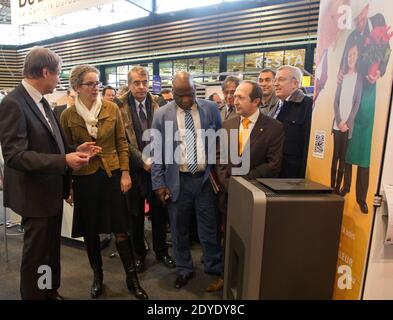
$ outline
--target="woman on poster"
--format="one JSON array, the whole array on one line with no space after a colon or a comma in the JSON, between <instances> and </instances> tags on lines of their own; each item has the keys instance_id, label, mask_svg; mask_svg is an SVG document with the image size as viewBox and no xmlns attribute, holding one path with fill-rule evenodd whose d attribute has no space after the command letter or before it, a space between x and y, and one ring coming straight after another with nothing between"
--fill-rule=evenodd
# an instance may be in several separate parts
<instances>
[{"instance_id":1,"label":"woman on poster","mask_svg":"<svg viewBox=\"0 0 393 320\"><path fill-rule=\"evenodd\" d=\"M357 165L356 192L356 199L362 213L367 214L368 210L366 200L369 182L369 174L371 151L373 126L374 122L376 91L376 81L385 74L386 69L390 56L390 51L389 40L391 36L388 32L384 16L379 13L368 19L369 5L367 4L355 19L356 28L349 36L344 51L344 57L349 48L348 41L357 41L361 58L359 62L359 71L363 78L363 90L359 109L355 118L354 127L351 138L348 143L344 173L344 185L340 192L343 196L350 191L352 174L352 165ZM342 81L342 68L338 79Z\"/></svg>"},{"instance_id":2,"label":"woman on poster","mask_svg":"<svg viewBox=\"0 0 393 320\"><path fill-rule=\"evenodd\" d=\"M333 124L334 147L331 170L331 187L334 188L336 193L339 193L343 177L348 140L352 138L352 134L354 126L354 120L360 105L362 90L363 78L357 71L357 67L359 56L359 50L356 42L352 42L344 59L345 62L343 72L343 79L337 86L334 103L334 114L335 116Z\"/></svg>"}]
</instances>

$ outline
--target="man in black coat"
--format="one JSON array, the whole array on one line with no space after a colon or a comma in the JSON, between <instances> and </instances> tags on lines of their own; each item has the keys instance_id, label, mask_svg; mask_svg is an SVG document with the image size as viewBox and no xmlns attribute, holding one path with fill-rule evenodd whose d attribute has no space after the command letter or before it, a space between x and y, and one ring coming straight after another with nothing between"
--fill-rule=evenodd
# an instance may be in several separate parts
<instances>
[{"instance_id":1,"label":"man in black coat","mask_svg":"<svg viewBox=\"0 0 393 320\"><path fill-rule=\"evenodd\" d=\"M68 153L72 148L66 145L61 128L43 95L52 93L59 81L60 65L60 57L49 49L37 47L30 51L25 58L22 83L9 94L0 104L0 141L5 162L4 183L4 205L22 216L22 225L24 229L24 241L20 279L21 299L62 299L57 291L60 286L60 240L63 205L63 199L68 196L69 186L67 174L68 168L77 170L87 164L90 156L94 156L100 149L92 143L85 143L76 148L77 152Z\"/></svg>"},{"instance_id":2,"label":"man in black coat","mask_svg":"<svg viewBox=\"0 0 393 320\"><path fill-rule=\"evenodd\" d=\"M175 268L175 262L172 257L168 254L168 246L166 242L166 231L167 217L166 212L155 196L152 191L151 178L150 174L151 168L151 160L143 156L143 149L149 143L142 138L145 131L149 130L151 127L153 116L159 106L154 97L148 91L149 73L144 67L136 66L129 71L128 78L129 91L124 95L119 98L119 106L122 116L129 145L130 157L130 167L133 186L127 195L130 208L133 214L132 225L133 240L136 253L138 257L136 263L137 271L141 273L145 270L145 258L147 253L145 247L144 240L145 200L149 203L152 225L152 231L153 249L156 255L157 260L161 261L164 265L170 268Z\"/></svg>"},{"instance_id":3,"label":"man in black coat","mask_svg":"<svg viewBox=\"0 0 393 320\"><path fill-rule=\"evenodd\" d=\"M281 170L279 178L305 178L309 143L312 113L312 106L313 102L311 98L305 95L300 89L302 78L302 74L299 68L287 65L279 68L275 78L275 87L276 95L280 100L279 104L273 118L283 123L284 127L285 137L283 151L283 158Z\"/></svg>"}]
</instances>

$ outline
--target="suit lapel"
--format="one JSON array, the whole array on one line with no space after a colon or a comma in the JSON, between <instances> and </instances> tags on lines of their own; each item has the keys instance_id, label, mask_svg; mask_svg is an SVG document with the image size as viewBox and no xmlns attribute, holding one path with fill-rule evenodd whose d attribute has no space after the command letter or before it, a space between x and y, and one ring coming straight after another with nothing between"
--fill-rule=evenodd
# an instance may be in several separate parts
<instances>
[{"instance_id":1,"label":"suit lapel","mask_svg":"<svg viewBox=\"0 0 393 320\"><path fill-rule=\"evenodd\" d=\"M34 101L23 86L21 84L19 88L22 90L26 103L33 112L42 123L48 130L51 136L55 139L52 130L49 125L47 121L43 115Z\"/></svg>"},{"instance_id":2,"label":"suit lapel","mask_svg":"<svg viewBox=\"0 0 393 320\"><path fill-rule=\"evenodd\" d=\"M165 133L165 123L166 121L174 123L173 124L173 131L172 135L173 143L173 149L174 151L177 147L179 143L178 139L176 139L176 134L178 131L177 111L177 107L175 101L171 102L170 103L169 107L165 114L164 118L163 129ZM165 140L168 139L168 138L165 134ZM165 141L163 142L166 143Z\"/></svg>"},{"instance_id":3,"label":"suit lapel","mask_svg":"<svg viewBox=\"0 0 393 320\"><path fill-rule=\"evenodd\" d=\"M207 129L207 122L206 111L201 107L201 103L197 100L196 101L197 109L199 113L200 117L201 127L201 129Z\"/></svg>"},{"instance_id":4,"label":"suit lapel","mask_svg":"<svg viewBox=\"0 0 393 320\"><path fill-rule=\"evenodd\" d=\"M263 133L265 124L264 117L260 112L257 120L254 126L250 136L250 143L251 145L255 145L256 141L258 141Z\"/></svg>"}]
</instances>

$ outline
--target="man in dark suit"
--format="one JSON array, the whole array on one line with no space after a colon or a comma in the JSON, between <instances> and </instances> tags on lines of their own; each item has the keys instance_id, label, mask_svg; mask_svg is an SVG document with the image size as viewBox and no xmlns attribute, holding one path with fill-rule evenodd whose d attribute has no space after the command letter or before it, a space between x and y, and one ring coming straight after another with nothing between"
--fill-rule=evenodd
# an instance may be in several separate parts
<instances>
[{"instance_id":1,"label":"man in dark suit","mask_svg":"<svg viewBox=\"0 0 393 320\"><path fill-rule=\"evenodd\" d=\"M66 153L72 149L66 145L60 126L43 95L52 93L59 81L60 65L60 57L49 49L37 47L30 51L25 58L22 84L13 90L0 104L0 141L5 162L4 187L4 205L22 216L22 225L24 229L24 243L20 279L20 289L22 299L62 299L57 291L60 286L60 240L63 204L63 199L68 195L69 187L67 172L68 167L77 170L87 164L90 156L94 155L101 150L92 143L85 143L76 148L76 152ZM45 277L46 281L40 281L40 277Z\"/></svg>"},{"instance_id":2,"label":"man in dark suit","mask_svg":"<svg viewBox=\"0 0 393 320\"><path fill-rule=\"evenodd\" d=\"M60 105L55 107L53 110L55 116L57 121L60 122L61 113L67 108L75 103L76 94L74 90L70 88L70 89L67 90L67 100L65 105Z\"/></svg>"},{"instance_id":3,"label":"man in dark suit","mask_svg":"<svg viewBox=\"0 0 393 320\"><path fill-rule=\"evenodd\" d=\"M174 100L156 111L153 118L152 133L158 135L153 137L154 155L152 169L152 184L158 198L168 205L174 254L176 259L177 277L175 281L175 289L185 286L194 273L193 264L190 249L190 223L193 210L196 214L198 232L204 255L204 272L218 275L222 272L221 251L218 229L218 215L216 209L216 196L209 180L209 176L213 165L208 163L209 155L216 143L216 139L208 139L202 134L207 130L214 133L221 128L221 119L219 111L215 103L211 101L195 98L195 87L191 75L186 72L178 72L173 80L173 90ZM215 147L214 149L213 159L215 163Z\"/></svg>"},{"instance_id":4,"label":"man in dark suit","mask_svg":"<svg viewBox=\"0 0 393 320\"><path fill-rule=\"evenodd\" d=\"M149 141L142 139L144 132L150 129L154 113L159 107L155 99L148 91L149 73L144 67L136 66L129 71L128 78L129 91L119 99L120 101L119 105L123 119L124 124L129 145L131 175L133 183L131 191L127 194L133 215L132 218L133 222L132 227L133 239L136 253L138 257L136 262L137 272L143 272L146 267L144 261L147 254L144 241L145 199L149 203L152 225L152 229L153 249L156 255L156 259L160 261L166 266L170 268L175 268L175 262L172 257L168 254L168 246L166 242L166 233L167 217L165 209L155 196L152 190L150 171L151 171L151 160L147 157L143 157L143 150Z\"/></svg>"},{"instance_id":5,"label":"man in dark suit","mask_svg":"<svg viewBox=\"0 0 393 320\"><path fill-rule=\"evenodd\" d=\"M225 104L220 110L221 118L222 122L232 117L236 116L236 112L234 102L234 94L236 89L240 82L240 81L237 77L233 76L227 76L223 82L222 85L222 90L224 97Z\"/></svg>"},{"instance_id":6,"label":"man in dark suit","mask_svg":"<svg viewBox=\"0 0 393 320\"><path fill-rule=\"evenodd\" d=\"M313 102L311 98L305 95L300 88L302 81L302 73L299 68L287 65L278 68L274 83L276 92L276 96L280 99L276 112L272 117L284 124L285 140L283 150L283 160L280 175L281 178L305 178L311 123Z\"/></svg>"},{"instance_id":7,"label":"man in dark suit","mask_svg":"<svg viewBox=\"0 0 393 320\"><path fill-rule=\"evenodd\" d=\"M219 203L224 233L224 245L225 243L226 217L227 210L228 186L230 177L234 175L241 175L247 179L266 178L271 178L278 177L281 167L284 138L284 133L282 124L261 112L259 106L262 99L262 90L255 81L243 81L237 88L234 95L234 101L236 108L237 115L228 120L223 123L223 129L225 129L228 139L228 144L225 145L221 144L217 161L216 169L218 180L222 188L219 197ZM220 290L223 286L223 278L221 277L210 284L206 291L215 291ZM231 150L237 150L241 160L238 165L234 165L235 159L230 158ZM236 137L230 133L232 130L238 130ZM239 169L242 168L242 172L235 173L235 168Z\"/></svg>"}]
</instances>

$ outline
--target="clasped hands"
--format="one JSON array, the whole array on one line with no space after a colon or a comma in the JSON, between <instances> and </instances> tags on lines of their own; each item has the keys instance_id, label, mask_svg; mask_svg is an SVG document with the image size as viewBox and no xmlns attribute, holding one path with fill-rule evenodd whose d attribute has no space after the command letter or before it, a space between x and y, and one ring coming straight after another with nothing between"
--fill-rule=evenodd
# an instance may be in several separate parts
<instances>
[{"instance_id":1,"label":"clasped hands","mask_svg":"<svg viewBox=\"0 0 393 320\"><path fill-rule=\"evenodd\" d=\"M103 151L101 147L94 145L97 143L95 142L85 142L77 147L76 152L74 152L66 154L66 160L67 166L68 166L74 170L78 170L82 168L83 166L87 165L90 159L91 158L95 156L100 152Z\"/></svg>"}]
</instances>

